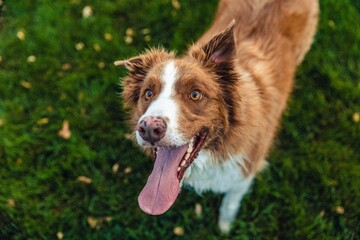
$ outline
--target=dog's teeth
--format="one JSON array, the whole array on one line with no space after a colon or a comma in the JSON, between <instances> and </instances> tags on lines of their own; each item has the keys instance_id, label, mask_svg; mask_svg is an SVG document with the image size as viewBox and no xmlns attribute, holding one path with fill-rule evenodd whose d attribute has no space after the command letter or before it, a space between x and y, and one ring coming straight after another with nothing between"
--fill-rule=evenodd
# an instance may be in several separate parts
<instances>
[{"instance_id":1,"label":"dog's teeth","mask_svg":"<svg viewBox=\"0 0 360 240\"><path fill-rule=\"evenodd\" d=\"M190 156L190 152L187 152L184 158L186 160L188 160Z\"/></svg>"},{"instance_id":2,"label":"dog's teeth","mask_svg":"<svg viewBox=\"0 0 360 240\"><path fill-rule=\"evenodd\" d=\"M193 151L193 147L192 144L190 144L187 150L187 153L191 153Z\"/></svg>"},{"instance_id":3,"label":"dog's teeth","mask_svg":"<svg viewBox=\"0 0 360 240\"><path fill-rule=\"evenodd\" d=\"M186 163L186 161L184 160L182 161L180 166L183 167L185 167Z\"/></svg>"},{"instance_id":4,"label":"dog's teeth","mask_svg":"<svg viewBox=\"0 0 360 240\"><path fill-rule=\"evenodd\" d=\"M179 172L181 169L181 167L178 167L177 171Z\"/></svg>"}]
</instances>

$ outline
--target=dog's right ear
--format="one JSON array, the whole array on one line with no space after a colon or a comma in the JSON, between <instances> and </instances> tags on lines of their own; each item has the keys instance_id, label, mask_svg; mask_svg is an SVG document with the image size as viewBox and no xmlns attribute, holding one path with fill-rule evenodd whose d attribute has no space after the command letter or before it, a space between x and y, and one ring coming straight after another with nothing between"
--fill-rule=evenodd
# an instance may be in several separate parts
<instances>
[{"instance_id":1,"label":"dog's right ear","mask_svg":"<svg viewBox=\"0 0 360 240\"><path fill-rule=\"evenodd\" d=\"M114 62L114 64L115 66L124 67L131 72L135 70L137 68L142 68L142 57L140 54L140 56L125 60L119 60Z\"/></svg>"},{"instance_id":2,"label":"dog's right ear","mask_svg":"<svg viewBox=\"0 0 360 240\"><path fill-rule=\"evenodd\" d=\"M174 53L168 52L163 49L159 48L160 49L151 49L140 55L126 60L121 60L113 62L116 66L124 67L129 70L129 75L123 79L122 84L123 87L122 96L124 100L124 107L130 108L136 105L139 99L140 95L141 86L149 71L154 65L170 58L174 57Z\"/></svg>"}]
</instances>

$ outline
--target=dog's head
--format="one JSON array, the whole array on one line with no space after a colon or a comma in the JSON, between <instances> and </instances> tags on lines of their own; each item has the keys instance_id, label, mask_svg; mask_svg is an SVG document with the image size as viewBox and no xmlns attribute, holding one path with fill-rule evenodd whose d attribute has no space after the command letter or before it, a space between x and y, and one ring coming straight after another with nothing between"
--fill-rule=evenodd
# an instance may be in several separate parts
<instances>
[{"instance_id":1,"label":"dog's head","mask_svg":"<svg viewBox=\"0 0 360 240\"><path fill-rule=\"evenodd\" d=\"M234 69L235 45L232 25L202 46L193 46L186 55L177 59L174 54L161 49L150 50L141 55L127 60L114 62L118 66L124 66L129 70L129 74L123 81L123 97L125 106L131 110L131 118L130 123L134 129L137 141L140 146L153 149L156 157L153 170L147 182L138 199L141 209L150 214L156 215L161 214L168 210L175 201L180 190L181 182L185 173L189 169L199 153L204 149L215 152L224 139L226 132L231 131L230 126L234 120L234 103L232 98L234 85L237 78Z\"/></svg>"}]
</instances>

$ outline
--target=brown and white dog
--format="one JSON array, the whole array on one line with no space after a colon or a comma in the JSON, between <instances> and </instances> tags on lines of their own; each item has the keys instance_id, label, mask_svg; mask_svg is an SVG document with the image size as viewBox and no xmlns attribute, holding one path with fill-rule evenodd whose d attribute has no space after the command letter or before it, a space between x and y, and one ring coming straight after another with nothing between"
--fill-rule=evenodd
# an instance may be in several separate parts
<instances>
[{"instance_id":1,"label":"brown and white dog","mask_svg":"<svg viewBox=\"0 0 360 240\"><path fill-rule=\"evenodd\" d=\"M182 57L176 57L174 53L159 49L149 50L143 54L125 61L116 61L115 65L124 66L129 70L129 74L123 81L123 97L125 105L131 112L130 122L139 145L154 152L156 158L152 172L138 198L139 207L148 214L157 215L164 213L173 205L183 184L191 186L198 192L209 191L225 194L220 209L219 228L227 233L239 209L241 199L248 190L256 174L264 168L268 152L292 87L295 71L309 49L316 29L318 13L318 0L221 0L215 20L209 30Z\"/></svg>"}]
</instances>

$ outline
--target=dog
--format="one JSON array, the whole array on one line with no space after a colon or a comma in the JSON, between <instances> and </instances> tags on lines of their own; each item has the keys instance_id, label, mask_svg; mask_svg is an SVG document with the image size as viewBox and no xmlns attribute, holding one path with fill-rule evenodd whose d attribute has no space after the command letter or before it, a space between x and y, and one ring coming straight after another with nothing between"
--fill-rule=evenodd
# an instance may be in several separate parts
<instances>
[{"instance_id":1,"label":"dog","mask_svg":"<svg viewBox=\"0 0 360 240\"><path fill-rule=\"evenodd\" d=\"M178 57L173 53L160 48L151 49L140 55L126 60L116 61L114 65L126 67L130 73L122 81L123 88L122 95L124 106L130 112L129 123L132 128L137 143L147 151L152 151L155 157L154 166L145 186L138 197L139 206L145 212L152 215L160 215L167 211L174 203L183 185L191 186L197 192L211 191L224 195L219 212L218 226L222 232L229 232L239 210L241 200L253 182L255 175L265 168L267 164L266 159L288 98L292 89L295 72L311 45L316 31L318 15L318 0L221 0L213 23L197 42L191 46L183 56Z\"/></svg>"}]
</instances>

